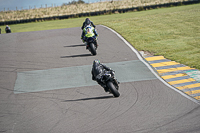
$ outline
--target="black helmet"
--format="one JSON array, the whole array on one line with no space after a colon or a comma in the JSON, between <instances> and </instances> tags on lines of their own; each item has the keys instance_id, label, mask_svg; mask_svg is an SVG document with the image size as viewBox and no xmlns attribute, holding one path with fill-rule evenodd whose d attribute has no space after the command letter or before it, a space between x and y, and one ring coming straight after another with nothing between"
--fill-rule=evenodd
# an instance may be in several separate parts
<instances>
[{"instance_id":1,"label":"black helmet","mask_svg":"<svg viewBox=\"0 0 200 133\"><path fill-rule=\"evenodd\" d=\"M87 17L85 21L86 25L90 25L91 22L89 18L88 19Z\"/></svg>"},{"instance_id":2,"label":"black helmet","mask_svg":"<svg viewBox=\"0 0 200 133\"><path fill-rule=\"evenodd\" d=\"M86 18L85 21L89 20L90 22L90 19L88 18Z\"/></svg>"},{"instance_id":3,"label":"black helmet","mask_svg":"<svg viewBox=\"0 0 200 133\"><path fill-rule=\"evenodd\" d=\"M98 64L100 64L100 61L97 59L96 58L93 62L93 65Z\"/></svg>"}]
</instances>

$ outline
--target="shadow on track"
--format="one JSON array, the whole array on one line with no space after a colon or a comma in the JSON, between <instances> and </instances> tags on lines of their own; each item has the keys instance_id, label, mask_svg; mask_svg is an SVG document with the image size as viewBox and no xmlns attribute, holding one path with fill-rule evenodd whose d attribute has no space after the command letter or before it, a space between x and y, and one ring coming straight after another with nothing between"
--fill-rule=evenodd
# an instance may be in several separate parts
<instances>
[{"instance_id":1,"label":"shadow on track","mask_svg":"<svg viewBox=\"0 0 200 133\"><path fill-rule=\"evenodd\" d=\"M112 96L103 96L102 97L98 97L86 98L80 99L70 100L66 100L62 102L67 102L80 101L84 101L91 100L104 99L115 98Z\"/></svg>"},{"instance_id":2,"label":"shadow on track","mask_svg":"<svg viewBox=\"0 0 200 133\"><path fill-rule=\"evenodd\" d=\"M76 55L66 56L62 56L59 58L69 58L78 57L82 57L93 56L90 54L82 54L80 55Z\"/></svg>"},{"instance_id":3,"label":"shadow on track","mask_svg":"<svg viewBox=\"0 0 200 133\"><path fill-rule=\"evenodd\" d=\"M76 47L83 46L87 46L84 44L78 44L80 45L75 45L63 46L66 47Z\"/></svg>"}]
</instances>

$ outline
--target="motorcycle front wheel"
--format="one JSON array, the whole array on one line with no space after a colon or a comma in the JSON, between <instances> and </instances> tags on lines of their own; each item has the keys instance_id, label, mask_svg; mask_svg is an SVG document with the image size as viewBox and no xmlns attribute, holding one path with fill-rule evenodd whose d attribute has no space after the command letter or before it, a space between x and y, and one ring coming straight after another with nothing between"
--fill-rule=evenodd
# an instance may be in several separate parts
<instances>
[{"instance_id":1,"label":"motorcycle front wheel","mask_svg":"<svg viewBox=\"0 0 200 133\"><path fill-rule=\"evenodd\" d=\"M108 83L107 81L107 86L110 90L114 97L119 97L120 95L120 94L111 81L109 81Z\"/></svg>"},{"instance_id":2,"label":"motorcycle front wheel","mask_svg":"<svg viewBox=\"0 0 200 133\"><path fill-rule=\"evenodd\" d=\"M90 43L90 47L92 55L96 55L97 53L96 54L96 49L93 43Z\"/></svg>"}]
</instances>

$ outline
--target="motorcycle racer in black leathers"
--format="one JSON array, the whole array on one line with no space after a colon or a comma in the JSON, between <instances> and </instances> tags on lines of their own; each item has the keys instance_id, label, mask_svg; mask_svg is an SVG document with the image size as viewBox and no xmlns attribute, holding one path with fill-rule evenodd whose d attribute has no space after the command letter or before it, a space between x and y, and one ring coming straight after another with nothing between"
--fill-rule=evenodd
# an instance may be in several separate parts
<instances>
[{"instance_id":1,"label":"motorcycle racer in black leathers","mask_svg":"<svg viewBox=\"0 0 200 133\"><path fill-rule=\"evenodd\" d=\"M82 31L87 25L90 25L95 28L96 26L92 23L94 22L90 21L89 17L88 19L87 17L83 23L82 28L81 26Z\"/></svg>"},{"instance_id":2,"label":"motorcycle racer in black leathers","mask_svg":"<svg viewBox=\"0 0 200 133\"><path fill-rule=\"evenodd\" d=\"M92 76L92 80L98 81L96 82L103 87L106 92L108 92L108 88L105 88L102 82L101 81L102 75L105 74L106 71L109 71L114 72L112 69L103 64L101 64L99 60L95 60L93 61L92 72L91 70Z\"/></svg>"},{"instance_id":3,"label":"motorcycle racer in black leathers","mask_svg":"<svg viewBox=\"0 0 200 133\"><path fill-rule=\"evenodd\" d=\"M9 26L7 25L6 24L5 32L7 33L11 33L11 30Z\"/></svg>"}]
</instances>

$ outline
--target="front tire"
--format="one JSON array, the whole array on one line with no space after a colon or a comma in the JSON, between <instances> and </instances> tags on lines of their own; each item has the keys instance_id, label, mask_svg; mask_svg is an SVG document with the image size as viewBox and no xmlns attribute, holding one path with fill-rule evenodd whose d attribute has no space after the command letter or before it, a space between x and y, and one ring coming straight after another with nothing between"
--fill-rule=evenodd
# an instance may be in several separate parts
<instances>
[{"instance_id":1,"label":"front tire","mask_svg":"<svg viewBox=\"0 0 200 133\"><path fill-rule=\"evenodd\" d=\"M97 53L96 54L96 49L93 43L91 43L90 46L91 51L92 55L96 55Z\"/></svg>"},{"instance_id":2,"label":"front tire","mask_svg":"<svg viewBox=\"0 0 200 133\"><path fill-rule=\"evenodd\" d=\"M107 86L110 90L114 97L119 97L120 95L120 94L113 84L113 83L109 81L107 84Z\"/></svg>"}]
</instances>

